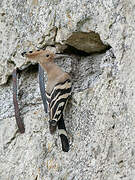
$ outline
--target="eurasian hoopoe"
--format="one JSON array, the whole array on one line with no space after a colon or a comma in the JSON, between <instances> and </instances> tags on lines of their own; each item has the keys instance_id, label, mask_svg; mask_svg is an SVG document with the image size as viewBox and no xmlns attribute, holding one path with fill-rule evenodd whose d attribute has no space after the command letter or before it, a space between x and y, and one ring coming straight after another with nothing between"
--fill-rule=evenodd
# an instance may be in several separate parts
<instances>
[{"instance_id":1,"label":"eurasian hoopoe","mask_svg":"<svg viewBox=\"0 0 135 180\"><path fill-rule=\"evenodd\" d=\"M62 150L66 152L69 150L69 144L67 136L67 134L63 117L63 112L65 108L69 97L70 97L71 93L71 78L68 73L64 72L61 68L54 63L54 59L56 58L60 58L62 56L51 52L48 50L38 50L33 52L31 51L27 53L25 52L21 54L26 57L31 61L33 60L34 61L38 62L47 73L48 79L47 85L46 88L46 93L48 105L49 112L49 116L50 120L49 121L49 126L50 132L52 135L55 131L57 126L58 126L59 134L61 139L62 145Z\"/></svg>"}]
</instances>

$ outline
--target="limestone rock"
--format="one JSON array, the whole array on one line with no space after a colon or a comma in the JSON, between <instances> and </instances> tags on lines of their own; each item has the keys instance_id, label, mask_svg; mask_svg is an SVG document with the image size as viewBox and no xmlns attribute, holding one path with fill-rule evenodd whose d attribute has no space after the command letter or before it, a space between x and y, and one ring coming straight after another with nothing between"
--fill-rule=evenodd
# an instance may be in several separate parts
<instances>
[{"instance_id":1,"label":"limestone rock","mask_svg":"<svg viewBox=\"0 0 135 180\"><path fill-rule=\"evenodd\" d=\"M77 32L73 33L67 40L66 43L76 48L77 49L81 50L85 52L90 53L100 52L106 50L107 47L104 45L100 39L99 35L93 32L86 33L82 32Z\"/></svg>"},{"instance_id":2,"label":"limestone rock","mask_svg":"<svg viewBox=\"0 0 135 180\"><path fill-rule=\"evenodd\" d=\"M135 127L134 123L135 113L135 31L135 14L134 12L135 2L131 0L122 1L120 0L94 0L78 0L74 1L46 0L47 1L35 0L22 1L14 0L0 1L0 53L1 57L0 70L0 171L0 180L51 180L49 179L58 180L62 179L67 180L89 179L96 180L128 180L135 179ZM48 115L44 113L37 79L37 65L25 65L25 59L21 56L21 52L36 49L34 48L48 46L59 52L67 52L70 48L69 57L61 60L57 62L62 68L71 74L73 81L73 91L72 96L65 113L65 121L70 141L70 150L67 154L61 151L61 146L60 139L57 132L54 136L50 135L48 128ZM24 121L26 131L23 135L18 133L15 121L12 97L12 82L11 73L16 66L21 69L18 79L19 99L19 104L21 115Z\"/></svg>"}]
</instances>

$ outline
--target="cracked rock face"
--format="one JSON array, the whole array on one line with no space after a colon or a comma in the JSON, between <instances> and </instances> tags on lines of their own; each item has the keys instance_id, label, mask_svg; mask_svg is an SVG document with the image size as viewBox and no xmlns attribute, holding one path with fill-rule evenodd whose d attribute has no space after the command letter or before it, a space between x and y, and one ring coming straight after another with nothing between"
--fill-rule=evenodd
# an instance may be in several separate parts
<instances>
[{"instance_id":1,"label":"cracked rock face","mask_svg":"<svg viewBox=\"0 0 135 180\"><path fill-rule=\"evenodd\" d=\"M37 0L20 1L16 0L5 0L0 2L0 52L1 56L0 63L0 164L0 179L4 180L8 179L13 180L62 180L81 179L86 180L90 179L95 180L128 180L135 179L135 124L134 120L135 116L135 32L134 28L135 24L134 1L108 0L99 1L81 0L72 1L48 0L45 1ZM65 52L71 46L69 57L56 61L65 71L69 72L73 80L73 88L72 97L69 102L65 114L65 121L70 141L70 151L67 153L62 152L60 140L57 131L55 135L50 135L48 128L48 115L44 113L39 88L37 74L37 65L25 66L25 59L20 55L24 51L33 50L38 47L48 46L59 52ZM12 95L12 84L11 73L16 66L22 69L18 77L18 97L21 116L24 121L26 132L23 134L18 134L14 114ZM45 75L45 81L47 81L46 73Z\"/></svg>"}]
</instances>

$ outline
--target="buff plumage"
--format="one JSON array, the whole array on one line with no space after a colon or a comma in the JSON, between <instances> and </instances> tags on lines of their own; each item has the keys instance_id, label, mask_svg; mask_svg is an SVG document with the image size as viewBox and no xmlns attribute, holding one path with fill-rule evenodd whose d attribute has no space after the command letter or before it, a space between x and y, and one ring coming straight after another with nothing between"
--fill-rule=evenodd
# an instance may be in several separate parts
<instances>
[{"instance_id":1,"label":"buff plumage","mask_svg":"<svg viewBox=\"0 0 135 180\"><path fill-rule=\"evenodd\" d=\"M54 63L54 59L61 56L62 55L57 55L47 50L40 50L32 52L33 51L31 51L27 53L26 52L22 54L24 56L28 58L28 60L30 60L38 62L47 73L48 79L47 85L46 88L46 93L48 106L49 114L49 126L50 132L52 135L55 131L57 126L58 126L59 135L61 139L62 146L62 150L66 152L69 151L69 143L66 129L63 116L64 111L69 98L71 95L71 87L72 83L71 82L71 78L69 74L65 72L58 66Z\"/></svg>"}]
</instances>

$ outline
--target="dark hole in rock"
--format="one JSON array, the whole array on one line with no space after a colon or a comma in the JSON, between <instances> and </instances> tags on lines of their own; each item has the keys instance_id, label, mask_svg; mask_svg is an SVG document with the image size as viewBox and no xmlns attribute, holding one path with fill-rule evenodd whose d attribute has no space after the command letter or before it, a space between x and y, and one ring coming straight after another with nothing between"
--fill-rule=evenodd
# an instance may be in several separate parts
<instances>
[{"instance_id":1,"label":"dark hole in rock","mask_svg":"<svg viewBox=\"0 0 135 180\"><path fill-rule=\"evenodd\" d=\"M73 55L72 54L74 55L81 56L88 56L89 54L89 53L79 50L72 46L68 45L67 44L67 48L62 52L65 54Z\"/></svg>"},{"instance_id":2,"label":"dark hole in rock","mask_svg":"<svg viewBox=\"0 0 135 180\"><path fill-rule=\"evenodd\" d=\"M1 16L4 16L5 15L4 11L2 14L1 12Z\"/></svg>"},{"instance_id":3,"label":"dark hole in rock","mask_svg":"<svg viewBox=\"0 0 135 180\"><path fill-rule=\"evenodd\" d=\"M97 51L89 53L88 53L84 51L77 49L75 47L68 45L67 44L67 48L63 50L63 54L75 55L80 56L85 56L83 57L89 56L93 54L100 54L104 53L112 47L108 46L107 45L106 49L105 49L100 52L95 52Z\"/></svg>"},{"instance_id":4,"label":"dark hole in rock","mask_svg":"<svg viewBox=\"0 0 135 180\"><path fill-rule=\"evenodd\" d=\"M34 64L34 65L31 64L26 70L27 72L31 72L32 73L33 72L34 73L38 71L38 64Z\"/></svg>"}]
</instances>

